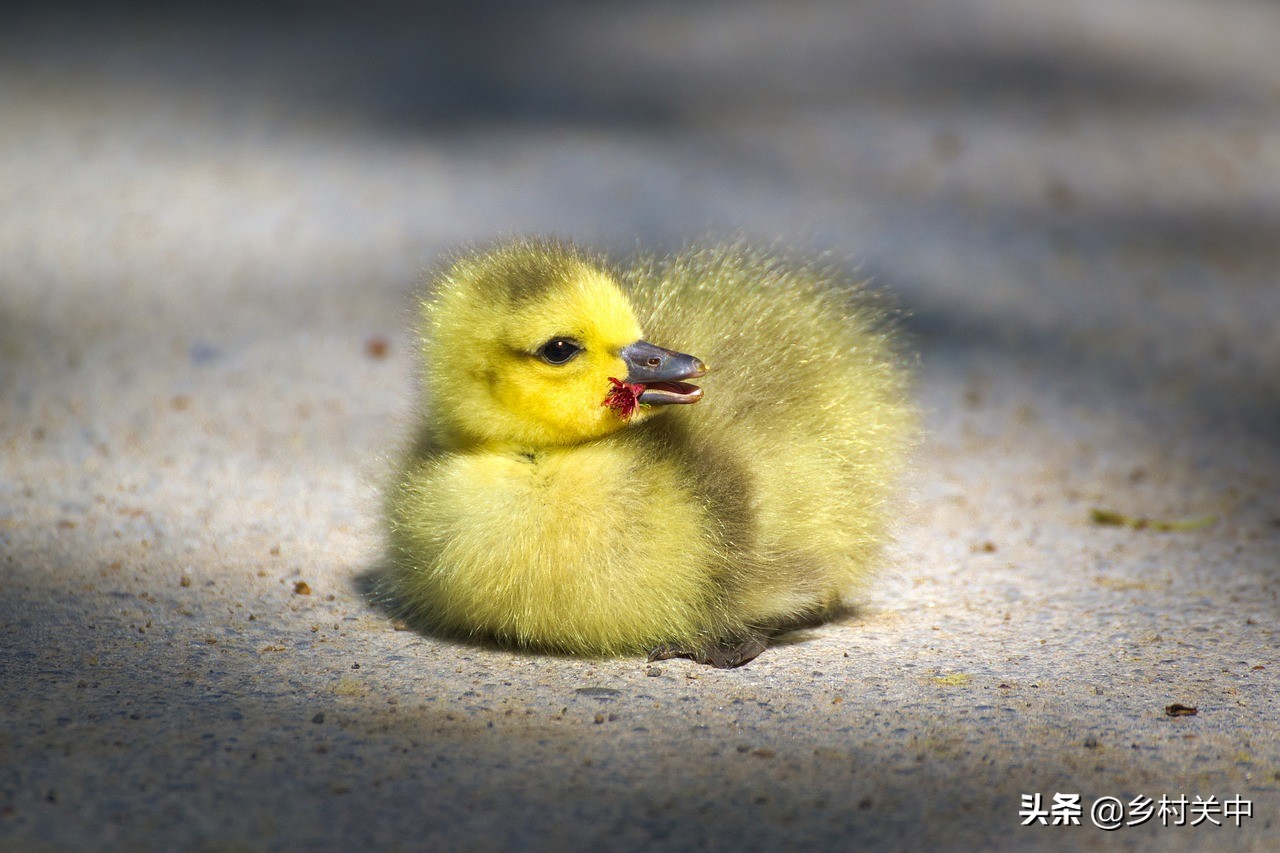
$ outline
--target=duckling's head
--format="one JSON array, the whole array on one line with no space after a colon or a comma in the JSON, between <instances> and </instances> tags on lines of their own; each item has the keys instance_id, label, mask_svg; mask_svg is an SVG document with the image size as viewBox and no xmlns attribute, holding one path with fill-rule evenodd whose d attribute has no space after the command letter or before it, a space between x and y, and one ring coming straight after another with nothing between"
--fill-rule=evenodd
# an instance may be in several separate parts
<instances>
[{"instance_id":1,"label":"duckling's head","mask_svg":"<svg viewBox=\"0 0 1280 853\"><path fill-rule=\"evenodd\" d=\"M522 242L459 260L441 277L435 298L424 304L426 380L433 403L432 417L442 437L453 445L506 444L529 448L559 447L599 438L651 415L655 406L697 402L702 390L684 381L705 375L706 369L699 359L646 343L632 307L613 277L598 263L563 243Z\"/></svg>"}]
</instances>

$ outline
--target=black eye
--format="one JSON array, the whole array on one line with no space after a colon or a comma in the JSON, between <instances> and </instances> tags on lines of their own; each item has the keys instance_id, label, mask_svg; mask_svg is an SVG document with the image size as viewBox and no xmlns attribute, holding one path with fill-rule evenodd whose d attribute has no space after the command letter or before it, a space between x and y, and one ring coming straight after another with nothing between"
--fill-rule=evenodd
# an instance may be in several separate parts
<instances>
[{"instance_id":1,"label":"black eye","mask_svg":"<svg viewBox=\"0 0 1280 853\"><path fill-rule=\"evenodd\" d=\"M563 338L555 338L545 343L538 351L538 355L550 364L563 364L570 360L582 350L582 346L572 340Z\"/></svg>"}]
</instances>

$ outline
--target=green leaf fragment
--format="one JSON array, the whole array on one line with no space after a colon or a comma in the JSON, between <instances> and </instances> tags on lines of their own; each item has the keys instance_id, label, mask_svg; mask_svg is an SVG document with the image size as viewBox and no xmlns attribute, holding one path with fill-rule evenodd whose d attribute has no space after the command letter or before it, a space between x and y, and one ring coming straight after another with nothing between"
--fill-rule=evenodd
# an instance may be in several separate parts
<instances>
[{"instance_id":1,"label":"green leaf fragment","mask_svg":"<svg viewBox=\"0 0 1280 853\"><path fill-rule=\"evenodd\" d=\"M1090 520L1097 525L1127 527L1137 530L1149 529L1161 532L1184 532L1197 530L1209 527L1217 522L1219 516L1213 515L1190 519L1174 520L1161 520L1127 515L1112 510L1093 508L1090 512Z\"/></svg>"}]
</instances>

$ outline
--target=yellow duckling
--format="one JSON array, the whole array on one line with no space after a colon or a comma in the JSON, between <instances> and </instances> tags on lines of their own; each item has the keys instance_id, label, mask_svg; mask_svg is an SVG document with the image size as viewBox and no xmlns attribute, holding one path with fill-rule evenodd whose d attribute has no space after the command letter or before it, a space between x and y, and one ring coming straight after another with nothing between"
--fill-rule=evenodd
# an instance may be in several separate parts
<instances>
[{"instance_id":1,"label":"yellow duckling","mask_svg":"<svg viewBox=\"0 0 1280 853\"><path fill-rule=\"evenodd\" d=\"M524 241L458 260L440 277L423 307L425 418L387 500L390 540L389 591L410 618L431 630L541 649L593 655L649 652L652 659L682 656L721 667L739 666L761 653L771 633L828 614L870 569L883 537L890 491L915 427L902 365L880 306L823 271L736 247L698 250L619 271L567 244Z\"/></svg>"}]
</instances>

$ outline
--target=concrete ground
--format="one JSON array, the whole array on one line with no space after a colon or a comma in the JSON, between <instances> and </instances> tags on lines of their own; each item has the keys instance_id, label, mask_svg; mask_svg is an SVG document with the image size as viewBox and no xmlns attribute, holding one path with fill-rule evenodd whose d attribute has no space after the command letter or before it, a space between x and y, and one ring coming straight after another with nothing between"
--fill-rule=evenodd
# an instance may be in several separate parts
<instances>
[{"instance_id":1,"label":"concrete ground","mask_svg":"<svg viewBox=\"0 0 1280 853\"><path fill-rule=\"evenodd\" d=\"M1138 0L732 3L401 4L389 1L347 8L52 6L0 13L0 816L3 849L779 850L1093 848L1276 849L1280 827L1280 7L1260 0ZM619 254L724 233L829 252L898 294L920 353L918 395L928 424L885 573L853 616L792 636L741 671L517 654L400 632L362 593L379 550L377 491L413 407L412 291L442 250L509 232L563 235ZM1094 801L1200 797L1199 826L1093 826ZM1024 795L1080 794L1081 826L1021 826ZM1201 520L1186 530L1097 524L1093 509L1162 521ZM1222 810L1246 799L1253 810L1238 826Z\"/></svg>"}]
</instances>

